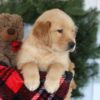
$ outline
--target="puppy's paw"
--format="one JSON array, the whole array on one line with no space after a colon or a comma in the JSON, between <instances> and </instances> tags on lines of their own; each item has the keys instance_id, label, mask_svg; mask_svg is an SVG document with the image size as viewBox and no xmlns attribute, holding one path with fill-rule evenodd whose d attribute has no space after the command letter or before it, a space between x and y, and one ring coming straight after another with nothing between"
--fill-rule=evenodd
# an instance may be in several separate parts
<instances>
[{"instance_id":1,"label":"puppy's paw","mask_svg":"<svg viewBox=\"0 0 100 100\"><path fill-rule=\"evenodd\" d=\"M59 81L51 79L47 79L45 82L45 89L46 89L48 93L53 93L57 91L59 87L60 83L59 85Z\"/></svg>"},{"instance_id":2,"label":"puppy's paw","mask_svg":"<svg viewBox=\"0 0 100 100\"><path fill-rule=\"evenodd\" d=\"M40 85L40 81L37 79L33 79L29 78L31 79L25 79L24 82L25 85L28 90L32 91L36 90L39 86Z\"/></svg>"}]
</instances>

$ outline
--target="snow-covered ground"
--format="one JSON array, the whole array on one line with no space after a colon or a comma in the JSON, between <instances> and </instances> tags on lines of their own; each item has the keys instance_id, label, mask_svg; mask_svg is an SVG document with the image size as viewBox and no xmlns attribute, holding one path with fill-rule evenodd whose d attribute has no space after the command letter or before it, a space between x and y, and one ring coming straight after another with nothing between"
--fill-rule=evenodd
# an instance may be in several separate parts
<instances>
[{"instance_id":1,"label":"snow-covered ground","mask_svg":"<svg viewBox=\"0 0 100 100\"><path fill-rule=\"evenodd\" d=\"M25 23L24 26L24 40L26 38L28 34L31 30L32 25L28 24Z\"/></svg>"}]
</instances>

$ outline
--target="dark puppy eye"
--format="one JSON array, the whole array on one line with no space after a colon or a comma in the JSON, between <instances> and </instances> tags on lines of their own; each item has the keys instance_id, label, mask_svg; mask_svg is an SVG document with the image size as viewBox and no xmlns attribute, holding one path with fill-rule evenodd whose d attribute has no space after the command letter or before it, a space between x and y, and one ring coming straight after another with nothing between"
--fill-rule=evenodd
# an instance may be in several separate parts
<instances>
[{"instance_id":1,"label":"dark puppy eye","mask_svg":"<svg viewBox=\"0 0 100 100\"><path fill-rule=\"evenodd\" d=\"M57 32L62 33L63 33L63 29L58 29Z\"/></svg>"}]
</instances>

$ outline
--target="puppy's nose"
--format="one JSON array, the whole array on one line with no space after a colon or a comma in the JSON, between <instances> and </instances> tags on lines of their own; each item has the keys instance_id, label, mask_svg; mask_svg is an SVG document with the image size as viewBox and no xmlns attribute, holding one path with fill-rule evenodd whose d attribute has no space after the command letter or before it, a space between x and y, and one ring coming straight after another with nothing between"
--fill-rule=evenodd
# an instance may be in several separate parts
<instances>
[{"instance_id":1,"label":"puppy's nose","mask_svg":"<svg viewBox=\"0 0 100 100\"><path fill-rule=\"evenodd\" d=\"M15 33L15 29L11 28L10 27L7 31L8 34L10 35L14 35Z\"/></svg>"},{"instance_id":2,"label":"puppy's nose","mask_svg":"<svg viewBox=\"0 0 100 100\"><path fill-rule=\"evenodd\" d=\"M73 49L76 43L72 41L68 43L68 47L69 49Z\"/></svg>"}]
</instances>

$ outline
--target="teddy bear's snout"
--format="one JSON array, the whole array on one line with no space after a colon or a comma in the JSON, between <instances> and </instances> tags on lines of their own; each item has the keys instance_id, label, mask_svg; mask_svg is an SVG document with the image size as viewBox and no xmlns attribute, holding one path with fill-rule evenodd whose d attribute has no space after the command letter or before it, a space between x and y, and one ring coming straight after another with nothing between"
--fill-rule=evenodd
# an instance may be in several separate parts
<instances>
[{"instance_id":1,"label":"teddy bear's snout","mask_svg":"<svg viewBox=\"0 0 100 100\"><path fill-rule=\"evenodd\" d=\"M16 29L10 28L7 30L7 33L10 35L14 35L16 31L14 30Z\"/></svg>"}]
</instances>

